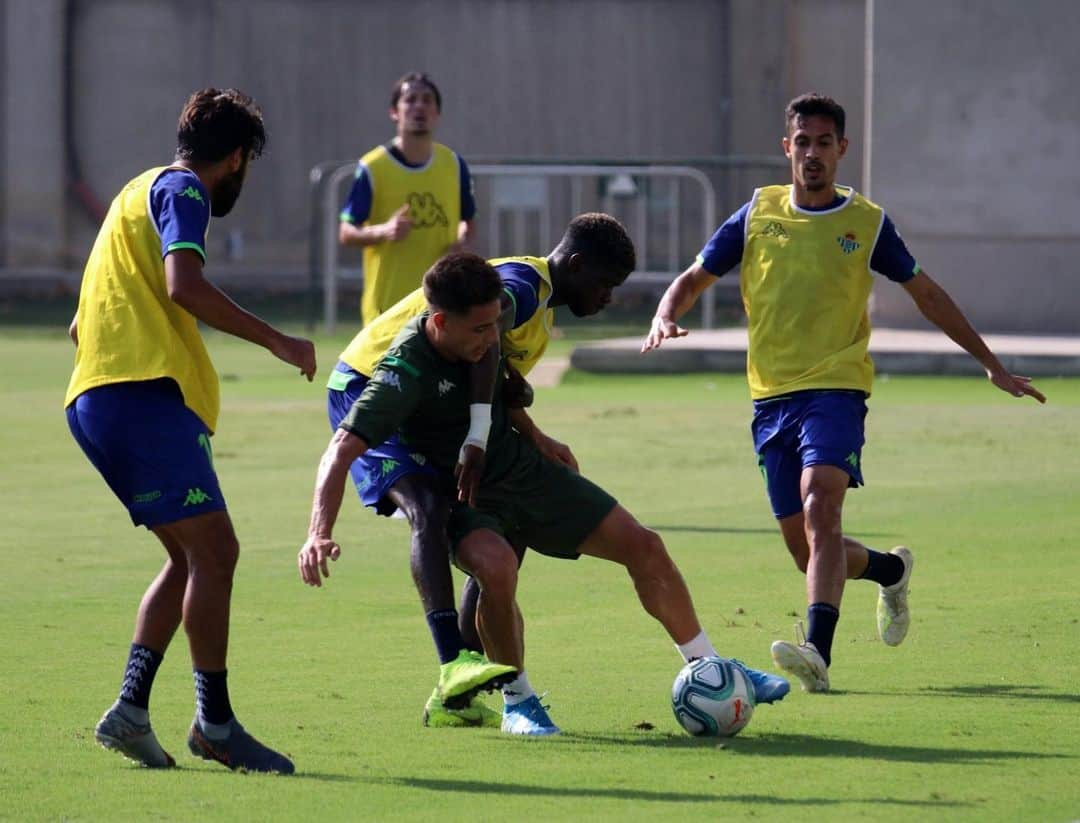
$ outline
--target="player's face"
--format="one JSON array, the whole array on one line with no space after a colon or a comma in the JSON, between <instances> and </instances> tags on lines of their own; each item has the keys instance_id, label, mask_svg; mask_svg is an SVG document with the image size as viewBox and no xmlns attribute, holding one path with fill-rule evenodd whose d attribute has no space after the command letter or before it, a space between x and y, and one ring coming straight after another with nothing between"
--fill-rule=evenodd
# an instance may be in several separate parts
<instances>
[{"instance_id":1,"label":"player's face","mask_svg":"<svg viewBox=\"0 0 1080 823\"><path fill-rule=\"evenodd\" d=\"M396 105L391 109L390 118L397 124L399 133L425 137L433 132L440 116L435 95L431 88L423 83L410 83L405 85Z\"/></svg>"},{"instance_id":2,"label":"player's face","mask_svg":"<svg viewBox=\"0 0 1080 823\"><path fill-rule=\"evenodd\" d=\"M807 191L815 192L829 189L834 185L838 163L845 154L848 140L837 136L835 124L831 117L815 115L807 117L797 117L790 124L791 133L783 139L784 152L791 162L793 181Z\"/></svg>"},{"instance_id":3,"label":"player's face","mask_svg":"<svg viewBox=\"0 0 1080 823\"><path fill-rule=\"evenodd\" d=\"M466 315L457 315L448 312L444 314L442 329L447 348L458 359L470 362L478 362L498 339L499 334L498 323L502 305L498 299L490 303L472 307Z\"/></svg>"},{"instance_id":4,"label":"player's face","mask_svg":"<svg viewBox=\"0 0 1080 823\"><path fill-rule=\"evenodd\" d=\"M241 192L245 178L249 160L245 155L241 160L238 168L231 173L219 180L210 193L211 201L211 214L215 217L223 217L231 211Z\"/></svg>"},{"instance_id":5,"label":"player's face","mask_svg":"<svg viewBox=\"0 0 1080 823\"><path fill-rule=\"evenodd\" d=\"M628 275L589 266L579 254L571 255L569 265L571 274L570 281L572 286L567 298L566 305L576 317L594 316L601 311L611 302L613 291L625 281Z\"/></svg>"}]
</instances>

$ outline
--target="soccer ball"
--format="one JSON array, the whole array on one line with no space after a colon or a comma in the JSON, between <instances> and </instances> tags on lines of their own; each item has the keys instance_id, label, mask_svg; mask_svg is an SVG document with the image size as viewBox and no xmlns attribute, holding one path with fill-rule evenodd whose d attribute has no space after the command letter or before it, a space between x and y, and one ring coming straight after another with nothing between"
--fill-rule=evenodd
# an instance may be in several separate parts
<instances>
[{"instance_id":1,"label":"soccer ball","mask_svg":"<svg viewBox=\"0 0 1080 823\"><path fill-rule=\"evenodd\" d=\"M672 706L675 717L685 730L695 736L732 737L749 724L755 705L753 687L740 666L727 659L716 657L703 657L688 663L676 677L672 690Z\"/></svg>"}]
</instances>

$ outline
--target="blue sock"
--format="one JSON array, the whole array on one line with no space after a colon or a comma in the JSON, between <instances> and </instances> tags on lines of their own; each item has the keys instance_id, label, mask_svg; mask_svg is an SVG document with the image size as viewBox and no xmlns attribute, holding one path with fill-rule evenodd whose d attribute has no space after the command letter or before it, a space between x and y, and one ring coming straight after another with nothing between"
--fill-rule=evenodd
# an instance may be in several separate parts
<instances>
[{"instance_id":1,"label":"blue sock","mask_svg":"<svg viewBox=\"0 0 1080 823\"><path fill-rule=\"evenodd\" d=\"M229 698L227 684L227 670L217 671L208 671L194 670L198 718L201 722L222 725L226 724L234 717Z\"/></svg>"},{"instance_id":2,"label":"blue sock","mask_svg":"<svg viewBox=\"0 0 1080 823\"><path fill-rule=\"evenodd\" d=\"M858 579L866 579L877 583L882 586L891 586L898 582L904 574L904 568L903 561L896 555L889 553L882 553L867 549L868 557L867 567Z\"/></svg>"},{"instance_id":3,"label":"blue sock","mask_svg":"<svg viewBox=\"0 0 1080 823\"><path fill-rule=\"evenodd\" d=\"M156 673L164 656L149 648L132 642L130 649L123 682L120 691L119 698L124 701L142 709L147 709L150 693Z\"/></svg>"},{"instance_id":4,"label":"blue sock","mask_svg":"<svg viewBox=\"0 0 1080 823\"><path fill-rule=\"evenodd\" d=\"M808 623L807 641L815 646L827 665L831 665L831 648L836 627L839 617L839 609L823 601L809 605L807 613Z\"/></svg>"},{"instance_id":5,"label":"blue sock","mask_svg":"<svg viewBox=\"0 0 1080 823\"><path fill-rule=\"evenodd\" d=\"M457 658L461 650L465 649L465 644L458 625L458 612L454 609L445 609L428 612L426 617L441 665Z\"/></svg>"}]
</instances>

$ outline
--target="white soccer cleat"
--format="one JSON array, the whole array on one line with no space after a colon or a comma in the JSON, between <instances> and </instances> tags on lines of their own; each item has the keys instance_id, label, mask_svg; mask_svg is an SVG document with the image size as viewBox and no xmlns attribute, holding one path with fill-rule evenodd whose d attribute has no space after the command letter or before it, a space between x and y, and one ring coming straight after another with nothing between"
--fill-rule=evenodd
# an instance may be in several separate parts
<instances>
[{"instance_id":1,"label":"white soccer cleat","mask_svg":"<svg viewBox=\"0 0 1080 823\"><path fill-rule=\"evenodd\" d=\"M805 692L827 692L829 688L828 666L815 646L806 640L800 624L796 624L796 637L798 642L793 644L786 641L775 641L771 647L771 655L777 666L798 678Z\"/></svg>"},{"instance_id":2,"label":"white soccer cleat","mask_svg":"<svg viewBox=\"0 0 1080 823\"><path fill-rule=\"evenodd\" d=\"M116 751L134 762L149 768L170 768L175 766L175 761L159 744L149 723L139 724L124 713L118 700L103 716L95 728L95 737L98 743L107 749Z\"/></svg>"},{"instance_id":3,"label":"white soccer cleat","mask_svg":"<svg viewBox=\"0 0 1080 823\"><path fill-rule=\"evenodd\" d=\"M913 569L914 562L912 553L907 547L901 546L892 549L890 553L900 558L904 566L904 571L900 580L891 586L879 588L879 597L877 607L877 625L880 638L886 645L897 646L905 639L910 623L910 615L907 598L909 582Z\"/></svg>"}]
</instances>

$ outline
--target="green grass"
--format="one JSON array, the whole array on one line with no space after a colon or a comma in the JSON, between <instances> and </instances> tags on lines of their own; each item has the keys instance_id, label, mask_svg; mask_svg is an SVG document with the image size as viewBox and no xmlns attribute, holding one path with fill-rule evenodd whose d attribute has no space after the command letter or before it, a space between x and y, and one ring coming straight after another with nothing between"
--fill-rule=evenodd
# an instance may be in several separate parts
<instances>
[{"instance_id":1,"label":"green grass","mask_svg":"<svg viewBox=\"0 0 1080 823\"><path fill-rule=\"evenodd\" d=\"M881 379L873 398L864 461L868 485L848 497L845 530L880 548L909 543L919 559L912 590L914 625L904 646L891 650L875 639L873 585L850 583L834 652L831 695L791 694L782 704L760 707L741 737L721 743L687 737L672 720L667 693L680 661L663 631L640 610L625 574L596 560L566 564L531 555L523 570L520 599L526 617L529 679L548 695L563 737L539 741L511 739L489 730L426 730L418 718L436 677L434 656L408 570L406 525L372 516L349 496L336 533L345 551L325 589L309 590L298 581L294 556L304 537L315 465L328 436L321 382L309 386L257 348L212 335L211 351L224 378L222 423L215 441L216 462L242 545L232 613L230 675L234 707L250 730L293 755L300 773L294 778L239 776L187 756L182 742L192 712L192 683L183 637L178 637L159 673L152 706L156 730L183 767L166 773L140 770L95 746L91 729L119 686L136 605L164 555L145 530L136 530L69 436L60 406L73 351L61 332L4 332L0 429L3 433L0 624L4 636L0 717L0 819L322 820L681 819L1074 820L1080 814L1080 673L1076 644L1080 467L1080 380L1043 380L1048 406L1013 400L975 379ZM701 618L721 652L765 667L771 640L787 636L805 607L803 586L776 534L748 438L749 403L741 376L599 377L570 372L561 388L537 391L536 419L573 446L584 470L663 536L693 590ZM343 341L319 341L323 377Z\"/></svg>"}]
</instances>

